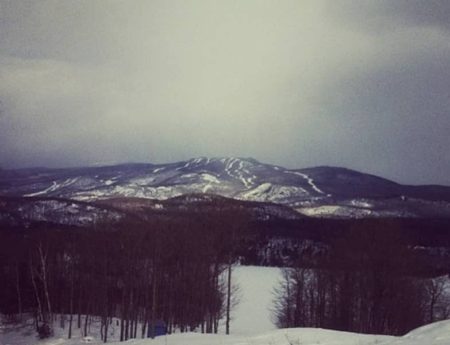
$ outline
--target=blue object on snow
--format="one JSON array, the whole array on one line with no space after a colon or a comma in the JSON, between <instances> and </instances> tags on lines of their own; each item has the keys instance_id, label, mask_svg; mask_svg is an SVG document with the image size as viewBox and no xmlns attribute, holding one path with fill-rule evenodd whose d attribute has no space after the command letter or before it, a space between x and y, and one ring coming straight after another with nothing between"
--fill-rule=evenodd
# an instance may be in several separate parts
<instances>
[{"instance_id":1,"label":"blue object on snow","mask_svg":"<svg viewBox=\"0 0 450 345\"><path fill-rule=\"evenodd\" d=\"M151 321L150 320L148 324L147 337L149 338L153 338L159 336L166 335L167 333L167 327L164 321L162 320L158 320L155 322L154 329L154 334L152 337L152 333L153 329Z\"/></svg>"}]
</instances>

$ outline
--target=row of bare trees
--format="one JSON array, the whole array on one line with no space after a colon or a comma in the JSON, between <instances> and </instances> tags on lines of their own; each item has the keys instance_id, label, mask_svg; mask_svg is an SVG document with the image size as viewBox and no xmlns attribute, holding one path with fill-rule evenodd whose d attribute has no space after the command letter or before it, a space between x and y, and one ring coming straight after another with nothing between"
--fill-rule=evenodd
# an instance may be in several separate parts
<instances>
[{"instance_id":1,"label":"row of bare trees","mask_svg":"<svg viewBox=\"0 0 450 345\"><path fill-rule=\"evenodd\" d=\"M114 321L120 329L120 341L155 334L155 325L162 322L166 325L168 332L197 330L209 333L218 332L220 318L227 317L226 328L229 333L229 321L232 298L231 267L236 259L236 238L232 235L239 227L236 217L231 221L216 214L151 221L127 220L113 226L106 223L91 229L52 229L0 231L0 313L16 318L25 313L33 313L37 330L41 336L50 336L56 315L60 318L62 326L67 327L68 338L72 336L74 327L80 328L87 335L92 318L100 319L102 339L106 342L109 334L108 329Z\"/></svg>"},{"instance_id":2,"label":"row of bare trees","mask_svg":"<svg viewBox=\"0 0 450 345\"><path fill-rule=\"evenodd\" d=\"M356 332L399 335L424 324L450 317L450 291L446 291L447 277L438 277L426 276L423 271L412 247L407 245L403 237L396 229L354 228L345 236L334 241L328 253L315 268L305 264L306 258L301 258L294 267L284 269L282 282L276 292L274 316L279 327L319 327Z\"/></svg>"}]
</instances>

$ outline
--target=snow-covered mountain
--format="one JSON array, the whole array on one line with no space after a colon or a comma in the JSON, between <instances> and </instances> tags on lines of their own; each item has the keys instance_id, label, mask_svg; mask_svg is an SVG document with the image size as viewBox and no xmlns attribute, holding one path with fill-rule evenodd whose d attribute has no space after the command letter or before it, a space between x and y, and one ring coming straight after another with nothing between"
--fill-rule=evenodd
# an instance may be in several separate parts
<instances>
[{"instance_id":1,"label":"snow-covered mountain","mask_svg":"<svg viewBox=\"0 0 450 345\"><path fill-rule=\"evenodd\" d=\"M130 197L163 200L190 194L214 194L230 198L247 201L268 202L288 206L305 215L327 217L414 217L427 216L450 217L450 187L440 186L406 186L378 177L343 168L321 167L302 169L289 169L279 166L262 163L250 158L202 158L167 164L128 164L99 167L56 169L41 168L0 171L0 196L54 197L85 201L92 201L111 198Z\"/></svg>"}]
</instances>

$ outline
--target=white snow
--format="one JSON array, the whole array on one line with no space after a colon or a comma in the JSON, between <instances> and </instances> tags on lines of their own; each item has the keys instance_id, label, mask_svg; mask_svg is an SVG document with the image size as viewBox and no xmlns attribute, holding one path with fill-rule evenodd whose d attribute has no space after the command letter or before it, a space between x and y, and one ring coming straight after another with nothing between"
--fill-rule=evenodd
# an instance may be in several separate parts
<instances>
[{"instance_id":1,"label":"white snow","mask_svg":"<svg viewBox=\"0 0 450 345\"><path fill-rule=\"evenodd\" d=\"M230 158L226 160L225 172L231 177L234 178L234 177L231 173L231 169L236 160L235 158Z\"/></svg>"},{"instance_id":2,"label":"white snow","mask_svg":"<svg viewBox=\"0 0 450 345\"><path fill-rule=\"evenodd\" d=\"M402 338L403 342L399 342L399 344L418 345L433 344L446 345L450 345L450 320L445 320L443 321L437 322L427 325L421 327L414 330L410 332Z\"/></svg>"},{"instance_id":3,"label":"white snow","mask_svg":"<svg viewBox=\"0 0 450 345\"><path fill-rule=\"evenodd\" d=\"M51 186L41 191L33 193L23 195L26 197L32 197L42 195L48 193L49 193L56 190L59 186L57 182L55 181L53 181Z\"/></svg>"},{"instance_id":4,"label":"white snow","mask_svg":"<svg viewBox=\"0 0 450 345\"><path fill-rule=\"evenodd\" d=\"M306 174L294 171L286 171L286 173L288 173L300 176L307 180L307 183L311 186L313 190L320 194L325 194L324 192L315 185L313 179L307 175Z\"/></svg>"},{"instance_id":5,"label":"white snow","mask_svg":"<svg viewBox=\"0 0 450 345\"><path fill-rule=\"evenodd\" d=\"M251 190L242 194L242 198L245 199L257 199L261 198L261 195L267 193L271 189L272 185L271 183L263 183Z\"/></svg>"},{"instance_id":6,"label":"white snow","mask_svg":"<svg viewBox=\"0 0 450 345\"><path fill-rule=\"evenodd\" d=\"M155 181L155 177L141 177L137 178L134 178L130 180L130 183L135 184L141 186L145 186L150 184Z\"/></svg>"},{"instance_id":7,"label":"white snow","mask_svg":"<svg viewBox=\"0 0 450 345\"><path fill-rule=\"evenodd\" d=\"M220 334L180 333L158 337L154 340L148 339L141 339L129 340L125 343L131 345L291 345L404 345L450 345L450 320L438 322L418 328L402 337L375 335L369 335L312 328L275 329L271 321L271 306L273 289L281 278L280 269L275 268L248 266L238 266L233 271L233 279L240 285L241 295L241 302L232 314L231 335L223 335L223 327ZM100 321L94 320L91 326L89 334L82 334L81 330L74 327L72 339L67 340L67 324L65 329L59 328L59 319L55 324L55 337L44 340L37 341L32 322L25 326L18 327L7 324L0 324L0 345L73 345L87 343L98 345L102 344L99 329ZM115 345L126 344L120 342L113 342L118 340L119 330L115 321L110 325L109 334L110 344Z\"/></svg>"},{"instance_id":8,"label":"white snow","mask_svg":"<svg viewBox=\"0 0 450 345\"><path fill-rule=\"evenodd\" d=\"M268 201L276 203L283 203L291 197L301 197L305 198L309 197L309 193L304 189L300 187L292 186L287 186L272 184L267 182L261 184L254 188L248 191L246 191L238 195L237 198L244 200L261 201L263 202Z\"/></svg>"},{"instance_id":9,"label":"white snow","mask_svg":"<svg viewBox=\"0 0 450 345\"><path fill-rule=\"evenodd\" d=\"M200 157L196 159L196 163L199 164L207 165L210 161L210 158L204 157Z\"/></svg>"},{"instance_id":10,"label":"white snow","mask_svg":"<svg viewBox=\"0 0 450 345\"><path fill-rule=\"evenodd\" d=\"M209 182L219 184L221 183L219 179L215 176L210 174L204 173L203 173L199 176L205 180Z\"/></svg>"},{"instance_id":11,"label":"white snow","mask_svg":"<svg viewBox=\"0 0 450 345\"><path fill-rule=\"evenodd\" d=\"M238 177L242 182L247 189L251 188L254 184L254 180L256 179L256 176L252 174L246 169L244 168L244 164L245 162L248 166L248 163L241 160L240 159L238 170L235 172Z\"/></svg>"},{"instance_id":12,"label":"white snow","mask_svg":"<svg viewBox=\"0 0 450 345\"><path fill-rule=\"evenodd\" d=\"M125 342L107 342L113 345L127 344L132 345L291 345L410 345L450 345L450 319L421 327L402 337L360 334L315 328L299 328L272 330L256 335L233 334L229 335L219 334L181 333L158 337L154 339L136 339ZM98 329L98 322L91 325L91 335L85 336L81 335L79 330L75 328L72 339L67 339L67 328L64 330L58 329L55 337L44 340L38 341L35 336L31 326L13 331L9 328L0 329L0 345L72 345L88 343L98 345L102 344ZM117 339L119 330L114 328L110 340Z\"/></svg>"},{"instance_id":13,"label":"white snow","mask_svg":"<svg viewBox=\"0 0 450 345\"><path fill-rule=\"evenodd\" d=\"M245 165L249 164L248 162L237 158L223 158L218 160L224 164L225 164L224 170L227 175L233 179L237 179L243 184L246 189L253 187L256 176L252 174L246 169L245 170Z\"/></svg>"},{"instance_id":14,"label":"white snow","mask_svg":"<svg viewBox=\"0 0 450 345\"><path fill-rule=\"evenodd\" d=\"M373 211L365 209L335 205L322 205L315 207L304 207L296 208L297 211L308 216L317 217L349 217L347 216L359 217L370 216Z\"/></svg>"},{"instance_id":15,"label":"white snow","mask_svg":"<svg viewBox=\"0 0 450 345\"><path fill-rule=\"evenodd\" d=\"M231 330L233 334L237 334L248 335L261 333L276 329L271 317L271 309L274 296L272 292L282 278L280 269L271 267L243 266L237 266L233 272L233 279L238 284L240 291L240 302L236 307L232 314Z\"/></svg>"},{"instance_id":16,"label":"white snow","mask_svg":"<svg viewBox=\"0 0 450 345\"><path fill-rule=\"evenodd\" d=\"M206 193L213 188L212 184L219 184L221 183L219 179L215 176L210 174L205 173L201 173L203 174L200 174L200 177L207 182L203 187L202 190L203 193Z\"/></svg>"},{"instance_id":17,"label":"white snow","mask_svg":"<svg viewBox=\"0 0 450 345\"><path fill-rule=\"evenodd\" d=\"M369 208L373 207L373 205L366 200L364 199L355 199L350 201L351 205L356 207Z\"/></svg>"},{"instance_id":18,"label":"white snow","mask_svg":"<svg viewBox=\"0 0 450 345\"><path fill-rule=\"evenodd\" d=\"M76 176L75 178L71 178L67 179L63 182L56 188L59 188L66 187L75 183L78 179Z\"/></svg>"},{"instance_id":19,"label":"white snow","mask_svg":"<svg viewBox=\"0 0 450 345\"><path fill-rule=\"evenodd\" d=\"M254 184L254 180L256 179L256 176L252 175L248 170L243 167L247 162L240 159L234 158L230 158L223 161L226 162L225 171L228 175L234 179L239 179L245 187L247 189L251 188Z\"/></svg>"},{"instance_id":20,"label":"white snow","mask_svg":"<svg viewBox=\"0 0 450 345\"><path fill-rule=\"evenodd\" d=\"M184 166L174 169L176 170L180 170L185 169L191 166L191 164L195 164L197 160L198 159L192 159L194 160L190 160L186 162Z\"/></svg>"},{"instance_id":21,"label":"white snow","mask_svg":"<svg viewBox=\"0 0 450 345\"><path fill-rule=\"evenodd\" d=\"M257 177L249 172L247 169L242 169L243 172L249 176L251 176L246 178L244 183L246 187L247 189L255 184L254 180L255 181ZM242 177L243 179L242 175L243 176L241 172L241 179Z\"/></svg>"}]
</instances>

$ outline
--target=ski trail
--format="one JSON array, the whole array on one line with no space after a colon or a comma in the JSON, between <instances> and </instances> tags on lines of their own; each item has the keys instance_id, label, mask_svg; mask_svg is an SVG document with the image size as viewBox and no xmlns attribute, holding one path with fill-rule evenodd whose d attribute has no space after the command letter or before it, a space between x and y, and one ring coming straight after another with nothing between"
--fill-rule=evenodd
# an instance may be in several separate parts
<instances>
[{"instance_id":1,"label":"ski trail","mask_svg":"<svg viewBox=\"0 0 450 345\"><path fill-rule=\"evenodd\" d=\"M41 191L33 193L23 195L25 196L23 197L32 197L41 195L46 194L50 192L54 191L58 188L58 184L56 181L52 181L52 185L49 187Z\"/></svg>"},{"instance_id":2,"label":"ski trail","mask_svg":"<svg viewBox=\"0 0 450 345\"><path fill-rule=\"evenodd\" d=\"M257 177L258 176L256 176L252 174L246 169L242 169L244 173L245 173L250 176L247 180L251 187L253 187L255 185L255 181Z\"/></svg>"},{"instance_id":3,"label":"ski trail","mask_svg":"<svg viewBox=\"0 0 450 345\"><path fill-rule=\"evenodd\" d=\"M310 185L313 190L320 194L325 194L324 192L315 185L313 179L311 178L307 175L303 173L292 171L285 171L288 173L300 176L307 180L307 183Z\"/></svg>"},{"instance_id":4,"label":"ski trail","mask_svg":"<svg viewBox=\"0 0 450 345\"><path fill-rule=\"evenodd\" d=\"M231 158L226 161L227 162L226 164L225 171L228 175L234 179L236 177L232 175L231 170L231 169L233 165L236 160L235 158Z\"/></svg>"},{"instance_id":5,"label":"ski trail","mask_svg":"<svg viewBox=\"0 0 450 345\"><path fill-rule=\"evenodd\" d=\"M175 169L177 171L179 171L187 168L191 166L191 164L196 164L196 163L198 159L197 158L192 160L187 161L184 165Z\"/></svg>"},{"instance_id":6,"label":"ski trail","mask_svg":"<svg viewBox=\"0 0 450 345\"><path fill-rule=\"evenodd\" d=\"M76 178L69 178L60 184L59 185L56 181L52 181L52 185L49 187L41 191L24 195L26 197L30 197L37 196L49 193L57 190L62 188L70 186L78 180L77 176Z\"/></svg>"},{"instance_id":7,"label":"ski trail","mask_svg":"<svg viewBox=\"0 0 450 345\"><path fill-rule=\"evenodd\" d=\"M245 178L244 173L248 173L250 176L250 173L245 169L244 168L244 163L242 160L235 158L230 158L227 163L226 168L225 166L225 171L228 175L234 179L239 179L244 185L246 189L250 189L253 185L252 179ZM232 170L236 165L238 162L238 166L233 170Z\"/></svg>"},{"instance_id":8,"label":"ski trail","mask_svg":"<svg viewBox=\"0 0 450 345\"><path fill-rule=\"evenodd\" d=\"M245 178L243 172L245 172L243 168L243 161L239 161L239 164L238 169L236 172L236 173L241 181L242 181L246 188L248 189L252 186L250 182Z\"/></svg>"},{"instance_id":9,"label":"ski trail","mask_svg":"<svg viewBox=\"0 0 450 345\"><path fill-rule=\"evenodd\" d=\"M243 160L242 162L240 159L239 164L238 170L242 170L243 168Z\"/></svg>"}]
</instances>

